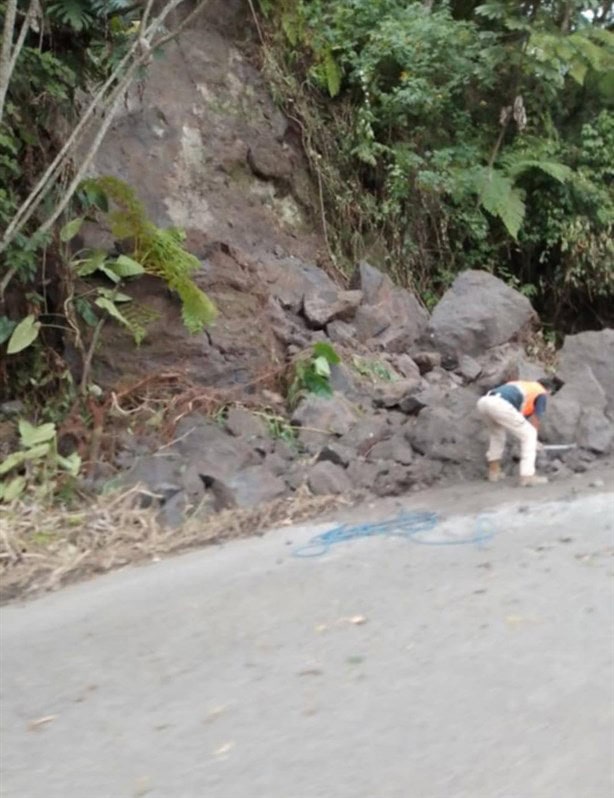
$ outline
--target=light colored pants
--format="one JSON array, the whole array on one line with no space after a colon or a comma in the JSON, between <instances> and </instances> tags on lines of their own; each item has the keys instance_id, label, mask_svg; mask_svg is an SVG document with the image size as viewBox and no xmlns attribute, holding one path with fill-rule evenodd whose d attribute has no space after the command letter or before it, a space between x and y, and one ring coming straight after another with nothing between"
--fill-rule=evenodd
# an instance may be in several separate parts
<instances>
[{"instance_id":1,"label":"light colored pants","mask_svg":"<svg viewBox=\"0 0 614 798\"><path fill-rule=\"evenodd\" d=\"M521 448L520 471L520 476L533 476L535 472L535 465L537 445L537 431L514 406L498 395L487 395L479 399L477 406L480 413L485 419L488 426L490 436L489 447L486 455L488 462L501 460L505 447L507 430L519 440Z\"/></svg>"}]
</instances>

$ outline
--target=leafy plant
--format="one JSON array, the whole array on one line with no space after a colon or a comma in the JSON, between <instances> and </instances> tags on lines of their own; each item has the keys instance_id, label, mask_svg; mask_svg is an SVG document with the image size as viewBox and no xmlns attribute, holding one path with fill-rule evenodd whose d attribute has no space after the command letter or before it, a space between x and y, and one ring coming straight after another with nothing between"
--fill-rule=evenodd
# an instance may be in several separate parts
<instances>
[{"instance_id":1,"label":"leafy plant","mask_svg":"<svg viewBox=\"0 0 614 798\"><path fill-rule=\"evenodd\" d=\"M331 366L340 363L341 359L331 344L324 342L318 342L313 345L311 353L298 359L294 365L294 372L288 393L288 399L290 406L295 406L301 397L306 393L312 393L319 396L330 397L334 393L330 382Z\"/></svg>"},{"instance_id":2,"label":"leafy plant","mask_svg":"<svg viewBox=\"0 0 614 798\"><path fill-rule=\"evenodd\" d=\"M36 426L21 418L18 423L20 442L20 449L10 454L0 464L0 501L10 502L18 498L27 489L31 487L39 497L47 497L54 493L61 479L66 476L77 477L82 462L76 452L67 457L60 455L57 448L57 431L54 423L46 423Z\"/></svg>"},{"instance_id":3,"label":"leafy plant","mask_svg":"<svg viewBox=\"0 0 614 798\"><path fill-rule=\"evenodd\" d=\"M183 321L190 332L198 333L218 315L215 306L203 291L196 285L191 276L200 266L199 260L183 247L184 235L182 231L172 228L162 229L153 224L147 217L144 207L130 187L118 178L107 176L86 181L82 187L83 196L93 192L100 192L108 202L108 211L100 210L116 240L128 242L131 249L131 256L122 255L110 262L103 253L93 253L84 264L79 265L79 274L84 276L97 270L103 272L113 281L146 273L162 278L181 300Z\"/></svg>"},{"instance_id":4,"label":"leafy plant","mask_svg":"<svg viewBox=\"0 0 614 798\"><path fill-rule=\"evenodd\" d=\"M376 251L379 261L401 283L417 290L431 307L459 270L482 267L534 288L539 311L568 328L612 320L611 253L610 248L613 195L611 169L611 135L614 101L614 39L611 5L562 0L546 3L521 4L498 0L475 4L458 0L426 2L398 0L284 0L278 4L266 3L269 38L266 61L269 78L303 128L309 159L319 184L328 243L335 262L347 267Z\"/></svg>"}]
</instances>

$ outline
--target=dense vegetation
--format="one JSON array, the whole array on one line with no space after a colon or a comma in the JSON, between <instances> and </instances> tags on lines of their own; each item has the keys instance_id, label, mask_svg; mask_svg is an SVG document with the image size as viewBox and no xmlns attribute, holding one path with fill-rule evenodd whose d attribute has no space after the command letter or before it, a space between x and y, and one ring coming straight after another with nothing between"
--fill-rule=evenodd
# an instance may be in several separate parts
<instances>
[{"instance_id":1,"label":"dense vegetation","mask_svg":"<svg viewBox=\"0 0 614 798\"><path fill-rule=\"evenodd\" d=\"M181 231L159 229L149 221L132 188L112 178L86 179L92 160L128 88L144 78L149 62L182 27L168 30L169 14L185 0L134 2L130 0L6 0L0 4L0 320L0 393L58 398L65 404L79 392L84 397L89 392L88 375L102 324L110 317L127 327L139 343L152 316L150 309L134 306L123 284L146 272L161 277L181 299L185 325L195 333L214 317L216 309L190 278L199 261L183 249ZM84 220L102 220L121 245L116 253L77 251L75 241ZM76 386L60 355L68 339L80 357L81 384ZM89 277L104 274L111 285L86 284ZM182 24L188 24L205 3L198 0Z\"/></svg>"},{"instance_id":2,"label":"dense vegetation","mask_svg":"<svg viewBox=\"0 0 614 798\"><path fill-rule=\"evenodd\" d=\"M595 0L492 0L482 3L466 0L264 0L250 4L262 42L266 74L289 116L299 128L318 183L330 254L343 267L366 255L433 304L460 269L474 267L490 269L530 295L548 322L558 330L599 326L614 321L614 257L614 44L612 3ZM109 316L126 325L138 340L146 333L147 309L130 307L124 283L146 271L162 276L182 300L186 325L196 332L213 317L214 308L188 277L196 262L182 248L180 231L158 229L147 220L131 188L108 180L86 181L90 161L128 87L144 77L148 63L175 32L166 28L168 13L185 0L1 0L0 11L0 348L0 394L25 388L52 392L67 373L54 351L69 336L80 351L84 373L80 392L87 392L87 374L100 326ZM104 218L118 239L130 237L116 255L75 252L74 240L85 218ZM96 272L106 274L116 287L80 291L77 284ZM204 2L185 3L195 14Z\"/></svg>"},{"instance_id":3,"label":"dense vegetation","mask_svg":"<svg viewBox=\"0 0 614 798\"><path fill-rule=\"evenodd\" d=\"M419 291L428 304L434 301L458 271L470 267L489 269L529 294L550 324L559 329L599 327L614 320L614 110L614 45L612 3L593 0L492 0L483 3L472 0L281 0L261 0L259 15L267 71L289 115L299 124L321 191L332 256L348 263L366 254Z\"/></svg>"}]
</instances>

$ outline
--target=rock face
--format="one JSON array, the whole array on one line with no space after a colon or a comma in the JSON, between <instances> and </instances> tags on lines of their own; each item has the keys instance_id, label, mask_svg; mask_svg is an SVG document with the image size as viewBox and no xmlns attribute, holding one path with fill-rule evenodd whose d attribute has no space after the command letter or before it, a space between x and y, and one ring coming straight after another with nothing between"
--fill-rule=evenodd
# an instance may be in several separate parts
<instances>
[{"instance_id":1,"label":"rock face","mask_svg":"<svg viewBox=\"0 0 614 798\"><path fill-rule=\"evenodd\" d=\"M527 298L487 272L468 270L460 274L434 309L429 330L437 349L447 354L476 356L493 347L519 339L537 324L538 317Z\"/></svg>"}]
</instances>

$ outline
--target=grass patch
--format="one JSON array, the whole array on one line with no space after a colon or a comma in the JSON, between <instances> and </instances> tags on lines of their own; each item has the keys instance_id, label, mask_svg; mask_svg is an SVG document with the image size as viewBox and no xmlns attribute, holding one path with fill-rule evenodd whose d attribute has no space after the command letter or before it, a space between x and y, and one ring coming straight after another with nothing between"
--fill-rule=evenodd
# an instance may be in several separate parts
<instances>
[{"instance_id":1,"label":"grass patch","mask_svg":"<svg viewBox=\"0 0 614 798\"><path fill-rule=\"evenodd\" d=\"M145 489L137 485L129 490L87 499L81 507L70 509L51 507L47 504L18 502L0 507L0 603L47 591L136 562L150 561L181 551L228 540L260 534L274 527L307 520L351 503L351 499L337 496L313 496L304 488L292 496L251 508L226 510L206 518L192 517L178 529L165 528L159 523L155 509L145 509L140 505Z\"/></svg>"}]
</instances>

